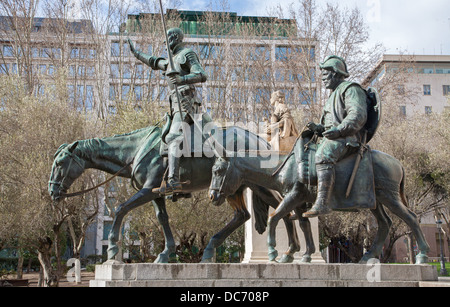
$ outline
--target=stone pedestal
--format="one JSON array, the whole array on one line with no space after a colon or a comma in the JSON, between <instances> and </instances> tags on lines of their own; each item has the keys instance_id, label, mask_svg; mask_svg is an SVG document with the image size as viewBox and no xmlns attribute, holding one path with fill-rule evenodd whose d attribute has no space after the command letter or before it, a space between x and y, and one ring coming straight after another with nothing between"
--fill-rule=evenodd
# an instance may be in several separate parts
<instances>
[{"instance_id":1,"label":"stone pedestal","mask_svg":"<svg viewBox=\"0 0 450 307\"><path fill-rule=\"evenodd\" d=\"M245 199L248 211L249 211L252 217L245 224L245 252L243 260L243 263L268 263L267 235L267 230L262 234L260 234L256 231L254 226L255 222L253 216L252 190L246 189L245 192ZM277 245L276 247L279 253L278 260L284 252L288 249L288 238L284 222L281 219L276 228L276 239ZM314 242L316 247L316 251L312 256L312 263L325 263L325 262L319 251L318 218L310 219ZM294 222L300 242L301 250L294 255L294 262L299 262L306 249L306 245L304 236L296 220ZM273 208L268 213L273 212Z\"/></svg>"},{"instance_id":2,"label":"stone pedestal","mask_svg":"<svg viewBox=\"0 0 450 307\"><path fill-rule=\"evenodd\" d=\"M90 281L90 287L298 287L302 286L311 287L375 287L379 286L388 287L418 287L428 283L438 281L436 267L429 265L402 265L380 264L367 265L357 264L253 264L162 264L140 263L138 264L105 264L96 266L95 279Z\"/></svg>"}]
</instances>

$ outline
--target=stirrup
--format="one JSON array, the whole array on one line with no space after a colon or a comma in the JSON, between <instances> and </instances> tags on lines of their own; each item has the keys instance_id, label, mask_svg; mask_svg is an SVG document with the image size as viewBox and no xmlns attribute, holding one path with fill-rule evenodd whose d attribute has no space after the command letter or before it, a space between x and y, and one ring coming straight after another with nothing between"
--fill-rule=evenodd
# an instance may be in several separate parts
<instances>
[{"instance_id":1,"label":"stirrup","mask_svg":"<svg viewBox=\"0 0 450 307\"><path fill-rule=\"evenodd\" d=\"M312 208L308 211L302 214L302 217L307 218L313 218L321 215L325 215L331 213L332 211L328 205L318 205L314 204Z\"/></svg>"},{"instance_id":2,"label":"stirrup","mask_svg":"<svg viewBox=\"0 0 450 307\"><path fill-rule=\"evenodd\" d=\"M182 193L183 191L182 185L185 184L190 184L190 180L183 182L176 182L172 185L168 183L168 182L164 180L159 188L156 188L152 189L153 194L154 193L158 193L165 196L171 195L175 193Z\"/></svg>"}]
</instances>

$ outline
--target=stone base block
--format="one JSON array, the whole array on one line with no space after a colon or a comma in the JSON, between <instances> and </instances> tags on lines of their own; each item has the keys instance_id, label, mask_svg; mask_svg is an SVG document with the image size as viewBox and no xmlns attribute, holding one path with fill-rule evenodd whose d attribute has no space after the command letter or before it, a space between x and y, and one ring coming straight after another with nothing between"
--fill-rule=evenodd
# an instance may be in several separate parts
<instances>
[{"instance_id":1,"label":"stone base block","mask_svg":"<svg viewBox=\"0 0 450 307\"><path fill-rule=\"evenodd\" d=\"M393 286L398 287L417 287L426 282L438 281L437 271L434 266L428 265L374 264L369 265L355 264L300 264L296 263L286 264L199 264L162 264L141 263L137 264L105 264L96 266L95 280L90 281L90 287L354 287L376 287L380 286L387 287Z\"/></svg>"}]
</instances>

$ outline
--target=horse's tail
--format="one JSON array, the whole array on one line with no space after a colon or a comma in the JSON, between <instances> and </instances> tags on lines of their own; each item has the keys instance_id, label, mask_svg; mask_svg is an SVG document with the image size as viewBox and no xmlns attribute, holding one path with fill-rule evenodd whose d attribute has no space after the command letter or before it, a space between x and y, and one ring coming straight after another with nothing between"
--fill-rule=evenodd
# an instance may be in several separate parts
<instances>
[{"instance_id":1,"label":"horse's tail","mask_svg":"<svg viewBox=\"0 0 450 307\"><path fill-rule=\"evenodd\" d=\"M253 209L255 220L255 227L256 231L260 234L263 234L266 229L267 225L269 207L258 194L254 192L252 197L253 203Z\"/></svg>"},{"instance_id":2,"label":"horse's tail","mask_svg":"<svg viewBox=\"0 0 450 307\"><path fill-rule=\"evenodd\" d=\"M255 228L259 234L263 234L267 227L267 223L269 212L269 206L276 208L280 201L271 191L262 187L258 186L256 187L252 187L253 194L252 198L253 202L253 209L255 220Z\"/></svg>"},{"instance_id":3,"label":"horse's tail","mask_svg":"<svg viewBox=\"0 0 450 307\"><path fill-rule=\"evenodd\" d=\"M404 207L408 207L408 201L406 197L405 190L406 172L403 166L402 167L402 178L400 184L400 188L399 192L401 199L402 203L406 206Z\"/></svg>"}]
</instances>

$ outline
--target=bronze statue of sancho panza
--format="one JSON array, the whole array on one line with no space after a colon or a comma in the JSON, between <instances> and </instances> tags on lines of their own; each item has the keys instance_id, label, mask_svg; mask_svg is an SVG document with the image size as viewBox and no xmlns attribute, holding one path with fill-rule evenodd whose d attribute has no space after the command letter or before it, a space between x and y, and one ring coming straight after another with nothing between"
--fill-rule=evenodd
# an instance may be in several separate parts
<instances>
[{"instance_id":1,"label":"bronze statue of sancho panza","mask_svg":"<svg viewBox=\"0 0 450 307\"><path fill-rule=\"evenodd\" d=\"M324 106L319 124L309 123L308 128L316 133L323 138L317 149L315 159L318 184L318 192L316 201L310 210L302 215L305 217L314 217L332 212L329 206L329 199L334 187L335 179L335 164L349 155L358 151L361 145L365 145L366 124L368 116L367 93L359 84L344 80L349 77L346 64L344 59L338 56L333 55L327 57L319 66L322 72L322 80L326 88L331 90L331 94Z\"/></svg>"}]
</instances>

